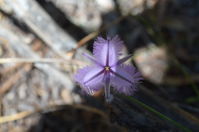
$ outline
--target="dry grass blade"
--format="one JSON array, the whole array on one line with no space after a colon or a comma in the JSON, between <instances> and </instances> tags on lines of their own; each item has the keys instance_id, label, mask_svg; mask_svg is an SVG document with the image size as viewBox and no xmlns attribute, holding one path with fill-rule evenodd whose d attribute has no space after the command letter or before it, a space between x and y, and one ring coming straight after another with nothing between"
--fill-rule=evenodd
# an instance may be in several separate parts
<instances>
[{"instance_id":1,"label":"dry grass blade","mask_svg":"<svg viewBox=\"0 0 199 132\"><path fill-rule=\"evenodd\" d=\"M13 115L5 116L0 116L0 124L1 124L13 121L19 120L35 114L42 113L46 111L60 109L60 108L69 107L74 107L74 108L83 110L95 113L101 116L105 119L108 119L108 116L103 112L99 110L98 109L83 105L79 104L74 104L76 105L51 105L44 108L40 108L34 111L25 111L17 113Z\"/></svg>"},{"instance_id":2,"label":"dry grass blade","mask_svg":"<svg viewBox=\"0 0 199 132\"><path fill-rule=\"evenodd\" d=\"M83 65L81 64L85 65L85 62L78 60L73 60L75 59L67 61L62 59L48 58L0 58L0 64L9 63L64 63L66 64L70 62L69 66L70 65L72 64L77 65Z\"/></svg>"},{"instance_id":3,"label":"dry grass blade","mask_svg":"<svg viewBox=\"0 0 199 132\"><path fill-rule=\"evenodd\" d=\"M0 74L1 76L5 76L7 74L13 73L12 72L17 70L24 65L22 64L24 63L19 63L17 64L13 65L15 66L7 67L5 68L0 70Z\"/></svg>"},{"instance_id":4,"label":"dry grass blade","mask_svg":"<svg viewBox=\"0 0 199 132\"><path fill-rule=\"evenodd\" d=\"M99 30L100 31L93 32L89 34L83 38L79 41L78 42L76 48L73 49L66 54L69 56L72 54L72 56L75 54L76 50L83 46L89 41L97 36L97 35L106 30L112 26L119 23L119 22L128 16L128 14L123 16L122 16L117 19L110 24L106 25Z\"/></svg>"},{"instance_id":5,"label":"dry grass blade","mask_svg":"<svg viewBox=\"0 0 199 132\"><path fill-rule=\"evenodd\" d=\"M9 116L0 117L0 124L8 122L17 120L22 119L31 115L35 112L31 111L25 111L23 112L22 112Z\"/></svg>"},{"instance_id":6,"label":"dry grass blade","mask_svg":"<svg viewBox=\"0 0 199 132\"><path fill-rule=\"evenodd\" d=\"M13 85L21 78L22 74L21 75L21 70L18 71L10 77L9 78L9 79L2 84L0 90L0 97L2 97L5 93L9 91L9 90L12 86ZM31 65L28 64L24 66L23 69L24 72L29 72L31 69Z\"/></svg>"},{"instance_id":7,"label":"dry grass blade","mask_svg":"<svg viewBox=\"0 0 199 132\"><path fill-rule=\"evenodd\" d=\"M174 85L186 85L194 82L198 82L199 80L199 75L189 75L189 78L175 77L171 77L169 76L165 78L164 82L165 84Z\"/></svg>"},{"instance_id":8,"label":"dry grass blade","mask_svg":"<svg viewBox=\"0 0 199 132\"><path fill-rule=\"evenodd\" d=\"M40 59L28 58L1 58L0 60L0 64L9 63L38 63L36 62L41 63L64 63L64 60L58 59L42 58L44 59L40 58L42 59L38 58Z\"/></svg>"}]
</instances>

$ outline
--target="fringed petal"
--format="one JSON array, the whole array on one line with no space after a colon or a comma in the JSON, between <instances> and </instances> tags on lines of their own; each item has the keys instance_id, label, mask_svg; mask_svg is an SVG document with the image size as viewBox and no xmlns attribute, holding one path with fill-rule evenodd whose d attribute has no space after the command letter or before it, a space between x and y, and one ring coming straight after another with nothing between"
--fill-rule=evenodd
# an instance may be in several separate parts
<instances>
[{"instance_id":1,"label":"fringed petal","mask_svg":"<svg viewBox=\"0 0 199 132\"><path fill-rule=\"evenodd\" d=\"M121 50L123 46L123 40L122 42L118 36L116 36L112 38L112 39L108 37L107 40L103 39L102 37L98 37L96 41L94 42L94 46L93 53L96 59L100 61L104 67L107 63L107 58L108 60L109 65L113 65L114 64L118 61L118 57L120 54Z\"/></svg>"},{"instance_id":2,"label":"fringed petal","mask_svg":"<svg viewBox=\"0 0 199 132\"><path fill-rule=\"evenodd\" d=\"M111 83L115 90L116 90L121 93L123 93L127 95L129 95L133 94L137 87L137 85L142 78L140 74L136 70L133 66L129 65L121 65L116 68L116 71L113 71L111 75Z\"/></svg>"},{"instance_id":3,"label":"fringed petal","mask_svg":"<svg viewBox=\"0 0 199 132\"><path fill-rule=\"evenodd\" d=\"M91 93L97 91L103 87L103 74L102 70L104 70L100 67L95 65L93 66L88 66L79 70L75 76L76 83L77 81L83 89L84 90L88 93L91 94L93 94Z\"/></svg>"}]
</instances>

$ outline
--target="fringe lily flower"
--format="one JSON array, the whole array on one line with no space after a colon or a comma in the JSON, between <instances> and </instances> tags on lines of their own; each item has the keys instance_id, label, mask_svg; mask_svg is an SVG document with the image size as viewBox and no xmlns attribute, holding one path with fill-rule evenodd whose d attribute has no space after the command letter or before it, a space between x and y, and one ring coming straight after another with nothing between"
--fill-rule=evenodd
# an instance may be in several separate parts
<instances>
[{"instance_id":1,"label":"fringe lily flower","mask_svg":"<svg viewBox=\"0 0 199 132\"><path fill-rule=\"evenodd\" d=\"M102 37L98 37L96 41L94 43L94 47L93 52L94 56L91 56L87 54L84 54L87 58L93 62L93 64L84 68L79 70L75 76L75 79L80 85L87 93L92 94L97 91L104 87L105 94L105 98L107 102L111 101L113 97L110 93L110 86L111 86L117 91L124 94L129 95L133 93L136 89L136 87L140 80L142 80L140 73L136 71L135 67L123 63L129 59L133 55L129 55L121 59L119 59L120 53L123 46L123 42L120 40L118 36L112 37L114 38L107 37L107 39L103 39Z\"/></svg>"}]
</instances>

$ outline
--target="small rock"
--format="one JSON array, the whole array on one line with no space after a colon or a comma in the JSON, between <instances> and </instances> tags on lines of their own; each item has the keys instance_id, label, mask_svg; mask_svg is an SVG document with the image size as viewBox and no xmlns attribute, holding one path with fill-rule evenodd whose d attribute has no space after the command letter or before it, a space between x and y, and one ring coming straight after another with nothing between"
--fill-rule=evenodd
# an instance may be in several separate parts
<instances>
[{"instance_id":1,"label":"small rock","mask_svg":"<svg viewBox=\"0 0 199 132\"><path fill-rule=\"evenodd\" d=\"M73 101L72 96L71 98L72 94L66 89L63 89L61 92L61 96L65 103L67 104L71 104Z\"/></svg>"},{"instance_id":2,"label":"small rock","mask_svg":"<svg viewBox=\"0 0 199 132\"><path fill-rule=\"evenodd\" d=\"M158 47L153 44L152 44L145 48L140 49L135 52L135 61L142 74L144 77L152 82L159 84L160 83L163 81L163 78L167 70L168 66L168 58L167 54L166 49L162 47Z\"/></svg>"}]
</instances>

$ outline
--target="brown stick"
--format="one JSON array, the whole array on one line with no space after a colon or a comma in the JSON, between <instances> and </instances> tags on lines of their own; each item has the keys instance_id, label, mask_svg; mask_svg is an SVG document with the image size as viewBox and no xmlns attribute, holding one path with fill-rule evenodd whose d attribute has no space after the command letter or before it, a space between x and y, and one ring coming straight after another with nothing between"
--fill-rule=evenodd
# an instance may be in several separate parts
<instances>
[{"instance_id":1,"label":"brown stick","mask_svg":"<svg viewBox=\"0 0 199 132\"><path fill-rule=\"evenodd\" d=\"M2 96L6 94L4 93L7 93L14 84L22 77L22 71L23 69L23 72L29 72L31 69L32 65L28 64L27 64L22 67L24 68L21 70L19 70L11 76L7 79L9 80L6 80L0 88L0 97L4 97Z\"/></svg>"}]
</instances>

